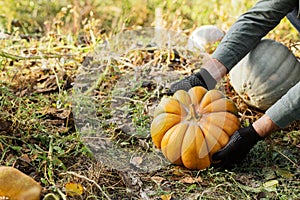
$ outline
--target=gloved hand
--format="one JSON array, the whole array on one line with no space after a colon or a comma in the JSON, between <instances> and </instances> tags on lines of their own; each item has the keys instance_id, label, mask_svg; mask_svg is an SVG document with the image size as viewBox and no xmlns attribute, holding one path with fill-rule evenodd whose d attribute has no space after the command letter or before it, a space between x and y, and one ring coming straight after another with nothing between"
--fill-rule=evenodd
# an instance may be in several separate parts
<instances>
[{"instance_id":1,"label":"gloved hand","mask_svg":"<svg viewBox=\"0 0 300 200\"><path fill-rule=\"evenodd\" d=\"M213 161L221 161L221 163L217 164L218 167L218 165L224 168L229 168L234 164L241 162L246 156L252 148L256 143L264 138L258 135L258 134L255 130L251 124L249 127L242 128L236 131L231 137L229 141L225 147L217 152L212 156Z\"/></svg>"},{"instance_id":2,"label":"gloved hand","mask_svg":"<svg viewBox=\"0 0 300 200\"><path fill-rule=\"evenodd\" d=\"M201 68L200 71L185 78L171 85L171 86L168 92L168 95L172 95L178 90L183 90L187 91L191 88L196 86L200 86L204 87L209 90L214 88L217 82L216 81L210 74L208 71L203 68Z\"/></svg>"}]
</instances>

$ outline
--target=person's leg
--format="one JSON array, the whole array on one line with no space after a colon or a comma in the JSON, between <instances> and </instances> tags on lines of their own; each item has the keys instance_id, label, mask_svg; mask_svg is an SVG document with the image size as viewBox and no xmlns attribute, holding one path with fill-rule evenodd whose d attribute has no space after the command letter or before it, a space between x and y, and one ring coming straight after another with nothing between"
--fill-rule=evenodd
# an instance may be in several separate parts
<instances>
[{"instance_id":1,"label":"person's leg","mask_svg":"<svg viewBox=\"0 0 300 200\"><path fill-rule=\"evenodd\" d=\"M297 17L298 13L298 8L295 8L293 11L287 14L287 18L291 23L297 30L300 34L300 18Z\"/></svg>"}]
</instances>

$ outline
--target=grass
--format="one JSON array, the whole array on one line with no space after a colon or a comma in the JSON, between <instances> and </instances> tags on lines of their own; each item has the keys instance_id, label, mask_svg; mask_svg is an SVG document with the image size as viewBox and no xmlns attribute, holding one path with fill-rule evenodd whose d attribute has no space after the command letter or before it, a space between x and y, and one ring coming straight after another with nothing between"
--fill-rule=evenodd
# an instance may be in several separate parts
<instances>
[{"instance_id":1,"label":"grass","mask_svg":"<svg viewBox=\"0 0 300 200\"><path fill-rule=\"evenodd\" d=\"M250 153L244 162L229 170L225 170L212 167L202 171L193 171L166 163L159 152L155 150L149 136L149 128L155 107L165 93L164 87L174 80L191 72L203 58L197 56L196 61L187 62L186 68L173 60L174 52L162 49L152 57L145 51L128 51L127 44L116 43L115 50L122 53L107 62L103 58L103 54L98 54L97 44L101 44L107 38L115 38L115 34L121 31L156 25L174 30L180 30L187 35L196 27L205 24L215 24L227 31L238 15L253 5L254 1L211 1L207 2L171 1L113 1L62 1L58 3L53 1L23 2L5 0L0 7L2 29L9 33L8 38L0 40L0 165L14 166L40 182L43 188L43 198L47 200L51 194L61 199L296 199L300 197L299 144L299 124L295 123L258 144ZM284 19L276 29L267 36L288 45L297 55L297 34ZM227 94L238 104L242 123L246 125L256 119L261 113L243 103L229 86L232 92ZM71 196L66 189L67 183L76 183L83 186L83 192ZM155 15L162 14L161 22L155 21ZM188 55L186 51L177 47L179 52ZM96 140L93 136L101 136L103 140ZM85 126L87 121L91 127Z\"/></svg>"}]
</instances>

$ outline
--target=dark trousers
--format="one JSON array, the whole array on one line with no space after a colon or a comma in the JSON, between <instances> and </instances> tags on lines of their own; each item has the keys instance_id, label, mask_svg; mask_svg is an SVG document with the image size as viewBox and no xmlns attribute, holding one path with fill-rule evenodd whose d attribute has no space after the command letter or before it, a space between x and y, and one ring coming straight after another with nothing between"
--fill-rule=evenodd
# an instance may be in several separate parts
<instances>
[{"instance_id":1,"label":"dark trousers","mask_svg":"<svg viewBox=\"0 0 300 200\"><path fill-rule=\"evenodd\" d=\"M295 8L292 12L288 13L287 16L288 19L291 23L297 30L300 34L300 18L297 17L298 13L298 8Z\"/></svg>"}]
</instances>

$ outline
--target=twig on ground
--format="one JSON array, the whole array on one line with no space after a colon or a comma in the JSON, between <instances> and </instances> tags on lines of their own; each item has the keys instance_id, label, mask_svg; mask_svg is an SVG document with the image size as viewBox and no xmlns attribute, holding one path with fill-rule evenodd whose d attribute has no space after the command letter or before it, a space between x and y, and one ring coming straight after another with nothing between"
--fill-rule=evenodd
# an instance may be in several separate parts
<instances>
[{"instance_id":1,"label":"twig on ground","mask_svg":"<svg viewBox=\"0 0 300 200\"><path fill-rule=\"evenodd\" d=\"M276 151L290 162L296 166L298 168L300 168L300 166L289 158L289 157L282 153L281 151L277 150Z\"/></svg>"},{"instance_id":2,"label":"twig on ground","mask_svg":"<svg viewBox=\"0 0 300 200\"><path fill-rule=\"evenodd\" d=\"M22 56L16 55L3 51L0 50L0 56L3 57L8 58L14 60L23 60L40 59L56 58L60 58L64 56L71 57L75 55L57 55L51 54L35 56Z\"/></svg>"}]
</instances>

